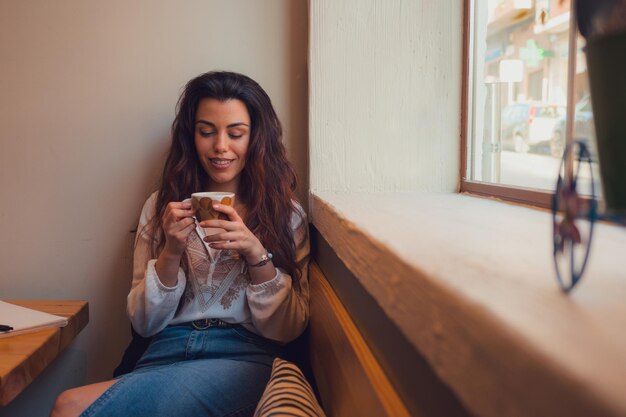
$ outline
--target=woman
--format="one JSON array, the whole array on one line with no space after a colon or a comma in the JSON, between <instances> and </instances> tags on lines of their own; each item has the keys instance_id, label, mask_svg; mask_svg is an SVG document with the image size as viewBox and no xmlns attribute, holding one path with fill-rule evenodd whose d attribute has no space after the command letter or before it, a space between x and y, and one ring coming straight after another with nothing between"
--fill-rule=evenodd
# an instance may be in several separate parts
<instances>
[{"instance_id":1,"label":"woman","mask_svg":"<svg viewBox=\"0 0 626 417\"><path fill-rule=\"evenodd\" d=\"M299 336L308 322L308 296L307 265L309 248L306 217L294 197L296 179L282 143L282 128L268 96L256 82L243 75L230 72L209 72L189 81L180 99L172 131L172 143L165 165L160 189L148 198L141 213L135 247L133 280L127 310L134 329L143 336L154 336L133 372L116 379L69 390L59 395L51 416L240 416L251 415L269 377L273 357L281 355L281 346ZM199 191L235 192L235 206L216 204L214 209L226 215L229 220L207 220L197 223L188 196Z\"/></svg>"}]
</instances>

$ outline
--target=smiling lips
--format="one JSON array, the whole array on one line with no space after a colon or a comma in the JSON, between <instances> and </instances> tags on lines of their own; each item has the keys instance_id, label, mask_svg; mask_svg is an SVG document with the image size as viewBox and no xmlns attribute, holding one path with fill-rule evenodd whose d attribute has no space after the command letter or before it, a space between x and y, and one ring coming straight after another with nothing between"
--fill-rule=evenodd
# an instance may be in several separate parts
<instances>
[{"instance_id":1,"label":"smiling lips","mask_svg":"<svg viewBox=\"0 0 626 417\"><path fill-rule=\"evenodd\" d=\"M226 169L231 165L234 160L233 159L213 158L209 158L212 167L216 168L214 169L222 170Z\"/></svg>"}]
</instances>

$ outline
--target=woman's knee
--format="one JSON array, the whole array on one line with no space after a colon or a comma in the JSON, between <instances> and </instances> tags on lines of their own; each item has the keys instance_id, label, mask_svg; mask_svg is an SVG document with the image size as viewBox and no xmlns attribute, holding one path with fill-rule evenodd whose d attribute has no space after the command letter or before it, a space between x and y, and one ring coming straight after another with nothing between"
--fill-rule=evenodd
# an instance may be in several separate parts
<instances>
[{"instance_id":1,"label":"woman's knee","mask_svg":"<svg viewBox=\"0 0 626 417\"><path fill-rule=\"evenodd\" d=\"M78 416L101 395L111 386L117 381L115 380L106 381L67 390L60 394L56 400L50 417L71 417Z\"/></svg>"},{"instance_id":2,"label":"woman's knee","mask_svg":"<svg viewBox=\"0 0 626 417\"><path fill-rule=\"evenodd\" d=\"M51 417L70 417L79 416L84 409L81 405L84 404L84 399L81 401L81 388L73 388L75 389L70 389L63 392L58 396L55 402L51 413Z\"/></svg>"}]
</instances>

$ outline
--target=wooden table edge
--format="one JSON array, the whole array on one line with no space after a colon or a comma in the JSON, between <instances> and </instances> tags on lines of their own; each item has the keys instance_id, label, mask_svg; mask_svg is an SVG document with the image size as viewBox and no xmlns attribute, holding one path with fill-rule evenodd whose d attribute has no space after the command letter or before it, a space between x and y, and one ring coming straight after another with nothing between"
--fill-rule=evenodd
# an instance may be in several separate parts
<instances>
[{"instance_id":1,"label":"wooden table edge","mask_svg":"<svg viewBox=\"0 0 626 417\"><path fill-rule=\"evenodd\" d=\"M69 318L67 326L60 328L50 328L0 339L0 346L10 341L36 346L24 352L29 356L14 364L10 363L7 371L0 370L0 407L6 406L26 388L70 343L82 330L87 324L89 320L89 309L87 300L2 300L10 303ZM4 357L8 361L8 356Z\"/></svg>"}]
</instances>

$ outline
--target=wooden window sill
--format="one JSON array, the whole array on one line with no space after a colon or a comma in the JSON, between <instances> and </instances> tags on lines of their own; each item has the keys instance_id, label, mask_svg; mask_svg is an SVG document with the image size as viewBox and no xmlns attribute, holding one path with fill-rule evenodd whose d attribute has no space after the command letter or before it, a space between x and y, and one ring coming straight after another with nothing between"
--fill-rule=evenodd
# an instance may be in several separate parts
<instances>
[{"instance_id":1,"label":"wooden window sill","mask_svg":"<svg viewBox=\"0 0 626 417\"><path fill-rule=\"evenodd\" d=\"M562 415L575 416L626 416L626 316L625 229L604 224L597 225L588 268L578 287L568 296L559 291L554 272L551 243L551 217L549 212L460 194L338 194L318 192L311 195L311 218L314 225L367 291L410 342L427 360L435 372L454 392L469 411L478 416Z\"/></svg>"}]
</instances>

